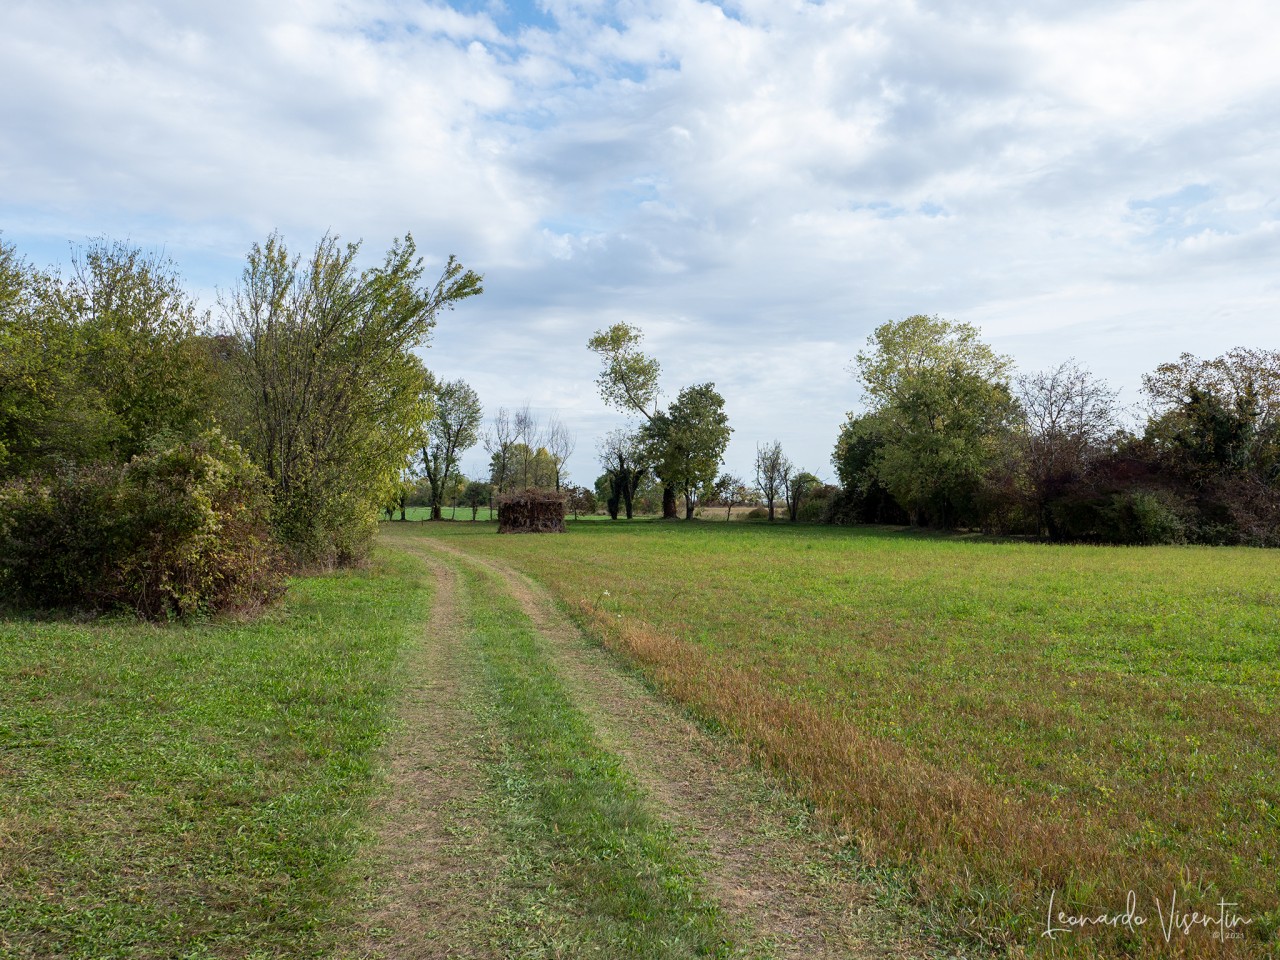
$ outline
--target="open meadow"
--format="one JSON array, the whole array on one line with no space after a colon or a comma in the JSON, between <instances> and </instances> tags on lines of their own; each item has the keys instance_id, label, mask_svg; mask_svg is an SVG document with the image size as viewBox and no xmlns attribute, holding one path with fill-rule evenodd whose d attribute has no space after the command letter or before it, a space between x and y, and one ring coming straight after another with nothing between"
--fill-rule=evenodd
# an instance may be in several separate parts
<instances>
[{"instance_id":1,"label":"open meadow","mask_svg":"<svg viewBox=\"0 0 1280 960\"><path fill-rule=\"evenodd\" d=\"M1055 952L1264 955L1280 924L1280 718L1280 597L1276 556L1254 549L1069 547L980 541L870 529L774 524L573 523L565 536L495 536L493 525L390 525L389 542L432 537L443 547L523 572L547 588L586 629L639 668L660 689L751 747L756 756L838 820L870 861L903 867L919 903L978 941ZM1042 936L1052 914L1124 914L1129 890L1148 923ZM1171 911L1226 915L1227 938L1214 940L1215 924L1164 933Z\"/></svg>"},{"instance_id":2,"label":"open meadow","mask_svg":"<svg viewBox=\"0 0 1280 960\"><path fill-rule=\"evenodd\" d=\"M293 581L283 604L251 622L226 619L154 626L115 616L86 621L8 616L0 631L0 957L694 957L1273 956L1280 917L1280 750L1277 570L1272 553L1249 549L1052 547L872 529L753 523L589 522L557 536L497 536L494 523L386 523L370 567Z\"/></svg>"}]
</instances>

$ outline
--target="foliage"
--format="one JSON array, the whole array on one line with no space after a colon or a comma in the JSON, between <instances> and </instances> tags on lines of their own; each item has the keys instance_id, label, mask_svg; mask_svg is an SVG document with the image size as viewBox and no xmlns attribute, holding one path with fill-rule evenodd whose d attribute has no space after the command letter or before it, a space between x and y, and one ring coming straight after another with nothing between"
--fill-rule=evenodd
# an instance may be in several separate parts
<instances>
[{"instance_id":1,"label":"foliage","mask_svg":"<svg viewBox=\"0 0 1280 960\"><path fill-rule=\"evenodd\" d=\"M783 483L783 491L788 511L789 520L795 523L799 518L801 508L812 491L821 485L821 480L815 475L807 471L793 469L786 474Z\"/></svg>"},{"instance_id":2,"label":"foliage","mask_svg":"<svg viewBox=\"0 0 1280 960\"><path fill-rule=\"evenodd\" d=\"M433 519L441 519L441 509L451 477L455 474L461 454L478 442L483 413L477 392L460 379L433 385L428 394L432 412L424 430L426 442L422 449L424 473L430 487L432 514Z\"/></svg>"},{"instance_id":3,"label":"foliage","mask_svg":"<svg viewBox=\"0 0 1280 960\"><path fill-rule=\"evenodd\" d=\"M596 381L602 397L607 405L624 412L635 412L651 419L648 409L652 404L656 408L660 364L639 350L644 335L639 329L624 323L618 323L603 331L597 331L588 342L588 348L602 359L603 368Z\"/></svg>"},{"instance_id":4,"label":"foliage","mask_svg":"<svg viewBox=\"0 0 1280 960\"><path fill-rule=\"evenodd\" d=\"M571 486L564 488L568 498L567 503L568 509L572 511L576 520L580 514L592 515L597 512L598 506L597 496L595 492L585 487L577 486Z\"/></svg>"},{"instance_id":5,"label":"foliage","mask_svg":"<svg viewBox=\"0 0 1280 960\"><path fill-rule=\"evenodd\" d=\"M494 493L492 485L482 481L474 480L468 482L462 493L461 504L470 508L472 513L471 520L476 521L478 510L489 503Z\"/></svg>"},{"instance_id":6,"label":"foliage","mask_svg":"<svg viewBox=\"0 0 1280 960\"><path fill-rule=\"evenodd\" d=\"M786 478L791 474L792 464L783 452L780 441L775 440L770 445L758 446L754 464L756 485L767 504L767 516L770 521L774 520L775 502L785 491Z\"/></svg>"},{"instance_id":7,"label":"foliage","mask_svg":"<svg viewBox=\"0 0 1280 960\"><path fill-rule=\"evenodd\" d=\"M850 413L840 430L832 460L841 488L840 494L833 499L826 519L834 523L877 523L906 524L910 518L881 482L877 469L885 443L885 419L874 414L857 415Z\"/></svg>"},{"instance_id":8,"label":"foliage","mask_svg":"<svg viewBox=\"0 0 1280 960\"><path fill-rule=\"evenodd\" d=\"M199 330L200 318L172 263L123 244L96 241L75 256L70 278L39 273L18 259L13 248L0 244L0 476L14 476L67 464L112 460L120 463L147 448L155 437L190 438L209 425L215 378L211 353Z\"/></svg>"},{"instance_id":9,"label":"foliage","mask_svg":"<svg viewBox=\"0 0 1280 960\"><path fill-rule=\"evenodd\" d=\"M686 500L686 519L692 518L699 490L705 485L714 481L732 430L724 410L724 401L711 382L684 388L666 411L656 414L652 420L642 428L641 433L648 450L647 458L656 474Z\"/></svg>"},{"instance_id":10,"label":"foliage","mask_svg":"<svg viewBox=\"0 0 1280 960\"><path fill-rule=\"evenodd\" d=\"M545 447L533 448L524 442L514 442L506 448L504 462L496 452L490 460L490 479L495 488L501 491L532 489L555 490L558 472L556 461Z\"/></svg>"},{"instance_id":11,"label":"foliage","mask_svg":"<svg viewBox=\"0 0 1280 960\"><path fill-rule=\"evenodd\" d=\"M1011 362L980 341L975 327L918 315L877 327L870 339L869 349L857 355L856 366L873 413L880 417L883 443L875 470L883 485L908 512L913 522L945 527L979 519L975 509L983 481L995 463L1000 442L1011 428L1017 409L1006 379Z\"/></svg>"},{"instance_id":12,"label":"foliage","mask_svg":"<svg viewBox=\"0 0 1280 960\"><path fill-rule=\"evenodd\" d=\"M712 482L707 484L701 496L702 501L724 506L726 510L726 519L731 519L733 507L740 504L754 502L759 498L759 493L737 474L722 473Z\"/></svg>"},{"instance_id":13,"label":"foliage","mask_svg":"<svg viewBox=\"0 0 1280 960\"><path fill-rule=\"evenodd\" d=\"M798 511L798 520L805 522L832 522L832 515L835 503L840 494L840 488L834 485L819 482L810 488Z\"/></svg>"},{"instance_id":14,"label":"foliage","mask_svg":"<svg viewBox=\"0 0 1280 960\"><path fill-rule=\"evenodd\" d=\"M252 247L239 285L223 308L238 348L233 354L234 370L251 410L243 439L252 457L266 472L277 498L274 518L278 534L304 563L347 563L365 555L374 529L377 507L417 446L418 432L427 415L423 401L427 373L410 350L425 343L439 313L482 291L481 278L451 258L433 286L422 286L424 268L410 235L392 244L381 266L357 271L358 244L341 245L335 236L325 236L305 263L288 252L280 236L272 235L265 244Z\"/></svg>"},{"instance_id":15,"label":"foliage","mask_svg":"<svg viewBox=\"0 0 1280 960\"><path fill-rule=\"evenodd\" d=\"M261 475L237 447L214 431L190 442L155 447L124 465L100 464L66 468L50 477L11 482L0 497L0 587L7 602L20 607L128 608L145 617L157 619L256 607L278 596L284 587L279 558L269 536L267 491Z\"/></svg>"},{"instance_id":16,"label":"foliage","mask_svg":"<svg viewBox=\"0 0 1280 960\"><path fill-rule=\"evenodd\" d=\"M1182 353L1177 361L1159 365L1155 371L1143 376L1143 388L1156 418L1166 412L1183 406L1191 400L1193 390L1214 395L1229 407L1248 397L1250 406L1256 406L1259 429L1280 425L1280 351L1237 347L1220 356L1209 360L1202 360L1189 353Z\"/></svg>"}]
</instances>

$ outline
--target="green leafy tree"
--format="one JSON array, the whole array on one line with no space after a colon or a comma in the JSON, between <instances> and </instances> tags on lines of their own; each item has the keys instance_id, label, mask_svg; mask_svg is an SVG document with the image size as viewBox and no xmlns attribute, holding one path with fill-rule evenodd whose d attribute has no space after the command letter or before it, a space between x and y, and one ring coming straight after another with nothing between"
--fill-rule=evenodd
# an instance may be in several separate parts
<instances>
[{"instance_id":1,"label":"green leafy tree","mask_svg":"<svg viewBox=\"0 0 1280 960\"><path fill-rule=\"evenodd\" d=\"M784 480L784 492L790 523L798 520L801 507L809 493L823 485L822 481L815 475L807 471L791 469Z\"/></svg>"},{"instance_id":2,"label":"green leafy tree","mask_svg":"<svg viewBox=\"0 0 1280 960\"><path fill-rule=\"evenodd\" d=\"M289 253L279 235L272 235L265 244L252 247L240 283L224 306L230 333L239 347L232 354L249 408L243 439L275 488L275 523L282 538L305 562L344 563L364 555L371 540L377 508L420 441L427 373L411 350L425 344L440 313L481 292L481 278L451 258L435 284L423 285L425 269L410 235L392 244L380 266L357 271L358 244L341 245L336 237L325 236L305 262Z\"/></svg>"},{"instance_id":3,"label":"green leafy tree","mask_svg":"<svg viewBox=\"0 0 1280 960\"><path fill-rule=\"evenodd\" d=\"M478 395L468 384L459 379L440 384L428 392L433 412L424 429L427 442L422 449L424 472L431 489L431 519L440 521L443 504L451 479L457 476L458 462L462 454L478 442L483 413Z\"/></svg>"},{"instance_id":4,"label":"green leafy tree","mask_svg":"<svg viewBox=\"0 0 1280 960\"><path fill-rule=\"evenodd\" d=\"M841 498L831 519L838 523L906 523L908 518L901 507L880 481L878 470L882 451L887 442L885 417L875 414L858 415L850 413L841 427L832 460L841 488Z\"/></svg>"},{"instance_id":5,"label":"green leafy tree","mask_svg":"<svg viewBox=\"0 0 1280 960\"><path fill-rule=\"evenodd\" d=\"M656 474L686 500L686 519L692 518L700 489L714 481L732 431L724 410L724 400L710 382L684 388L666 411L658 414L642 430Z\"/></svg>"},{"instance_id":6,"label":"green leafy tree","mask_svg":"<svg viewBox=\"0 0 1280 960\"><path fill-rule=\"evenodd\" d=\"M858 354L855 363L870 406L884 426L884 442L876 469L880 481L907 511L914 526L926 518L936 526L953 526L961 517L973 515L983 483L1004 444L1018 409L1007 384L1011 361L984 344L973 326L918 315L877 327L870 339L869 349Z\"/></svg>"},{"instance_id":7,"label":"green leafy tree","mask_svg":"<svg viewBox=\"0 0 1280 960\"><path fill-rule=\"evenodd\" d=\"M658 406L660 363L639 350L644 336L639 329L624 323L618 323L603 331L598 331L588 342L588 348L601 357L603 368L596 382L605 403L619 411L640 414L651 429L662 431ZM676 484L660 473L663 484L663 516L673 520L676 516Z\"/></svg>"},{"instance_id":8,"label":"green leafy tree","mask_svg":"<svg viewBox=\"0 0 1280 960\"><path fill-rule=\"evenodd\" d=\"M198 334L204 322L172 262L123 244L98 241L75 257L71 279L57 286L57 308L62 321L74 325L82 349L78 372L86 389L100 397L111 423L110 446L117 459L125 460L147 449L152 439L161 435L177 438L191 438L207 425L212 400L210 358Z\"/></svg>"},{"instance_id":9,"label":"green leafy tree","mask_svg":"<svg viewBox=\"0 0 1280 960\"><path fill-rule=\"evenodd\" d=\"M462 493L461 500L463 505L470 508L472 512L471 521L475 522L480 507L485 506L493 495L492 486L488 483L476 480L468 481Z\"/></svg>"},{"instance_id":10,"label":"green leafy tree","mask_svg":"<svg viewBox=\"0 0 1280 960\"><path fill-rule=\"evenodd\" d=\"M0 244L0 473L22 474L63 464L108 460L122 462L148 449L154 438L190 439L211 424L216 370L200 330L201 320L172 263L121 244L98 241L76 255L71 276L66 279L36 271L17 257L14 248Z\"/></svg>"}]
</instances>

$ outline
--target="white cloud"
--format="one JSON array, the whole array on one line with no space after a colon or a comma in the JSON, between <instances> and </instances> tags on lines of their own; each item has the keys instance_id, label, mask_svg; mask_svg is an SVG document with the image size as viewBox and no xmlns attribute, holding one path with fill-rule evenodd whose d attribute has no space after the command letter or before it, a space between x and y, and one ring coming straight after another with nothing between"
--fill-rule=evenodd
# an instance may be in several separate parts
<instances>
[{"instance_id":1,"label":"white cloud","mask_svg":"<svg viewBox=\"0 0 1280 960\"><path fill-rule=\"evenodd\" d=\"M841 2L555 1L522 25L518 7L369 0L211 4L44 1L6 4L0 55L0 115L0 228L30 252L103 232L166 248L203 288L233 283L243 251L275 227L301 247L327 229L366 240L373 251L408 229L434 259L452 252L487 275L487 295L444 319L428 361L446 375L468 377L488 404L558 406L584 432L573 467L581 480L595 473L589 432L612 422L595 398L586 336L618 317L640 325L665 368L668 389L706 378L722 385L736 429L730 466L745 472L756 441L781 437L795 460L823 472L838 421L858 396L844 367L874 324L919 311L975 322L1030 367L1074 354L1132 391L1142 371L1184 349L1213 354L1241 342L1270 346L1280 294L1271 268L1280 238L1280 69L1272 49L1280 11L1254 0L1233 5L1229 15L1202 0L1114 3Z\"/></svg>"}]
</instances>

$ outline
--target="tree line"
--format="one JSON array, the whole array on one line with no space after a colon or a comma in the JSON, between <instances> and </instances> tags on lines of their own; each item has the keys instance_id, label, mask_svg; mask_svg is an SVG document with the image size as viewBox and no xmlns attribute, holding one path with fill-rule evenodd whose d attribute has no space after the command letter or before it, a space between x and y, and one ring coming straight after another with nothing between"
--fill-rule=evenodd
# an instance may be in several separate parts
<instances>
[{"instance_id":1,"label":"tree line","mask_svg":"<svg viewBox=\"0 0 1280 960\"><path fill-rule=\"evenodd\" d=\"M995 352L970 325L919 315L879 326L853 364L867 402L866 411L849 414L839 434L833 460L841 488L827 515L836 522L906 523L947 529L959 527L1069 541L1137 544L1182 542L1273 546L1280 542L1280 352L1239 348L1207 361L1186 353L1143 376L1144 412L1139 427L1128 426L1116 392L1072 358L1046 371L1017 375L1010 358Z\"/></svg>"},{"instance_id":2,"label":"tree line","mask_svg":"<svg viewBox=\"0 0 1280 960\"><path fill-rule=\"evenodd\" d=\"M836 440L832 461L838 483L829 484L790 461L778 440L758 445L751 479L719 471L730 434L724 402L712 383L685 386L665 409L659 405L661 364L641 350L642 331L623 323L595 333L587 345L602 360L597 385L605 405L633 415L633 425L612 430L598 444L603 473L595 485L612 518L653 511L660 491L662 516L675 519L679 502L690 519L699 505L758 504L770 522L781 504L788 519L844 523L879 523L1024 535L1050 540L1126 544L1181 543L1275 545L1280 541L1280 352L1240 347L1207 361L1185 353L1144 376L1141 419L1120 405L1117 392L1073 358L1044 371L1018 374L1010 357L997 353L972 325L917 314L876 328L852 363L867 409L848 414Z\"/></svg>"},{"instance_id":3,"label":"tree line","mask_svg":"<svg viewBox=\"0 0 1280 960\"><path fill-rule=\"evenodd\" d=\"M368 552L379 510L416 454L445 469L426 433L436 410L456 402L454 384L437 384L412 350L426 345L440 314L482 291L482 278L453 259L431 280L409 234L392 244L378 265L359 269L360 245L326 235L306 256L293 254L276 234L250 249L238 283L219 299L219 317L199 312L172 263L123 244L98 240L76 255L68 275L37 269L0 241L0 599L25 606L126 606L157 617L261 604L279 592L286 569L357 563Z\"/></svg>"}]
</instances>

